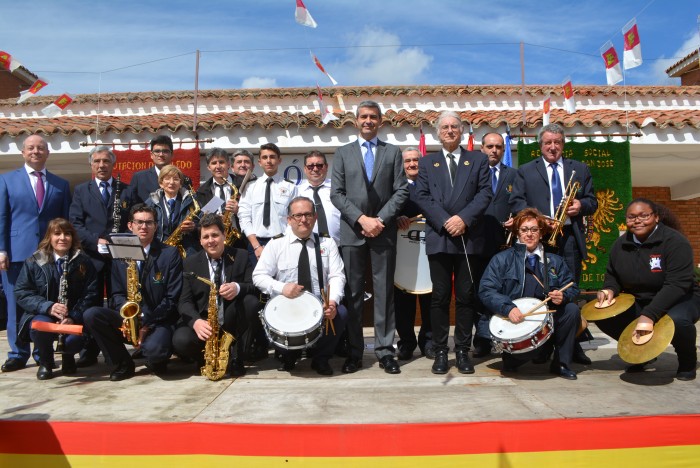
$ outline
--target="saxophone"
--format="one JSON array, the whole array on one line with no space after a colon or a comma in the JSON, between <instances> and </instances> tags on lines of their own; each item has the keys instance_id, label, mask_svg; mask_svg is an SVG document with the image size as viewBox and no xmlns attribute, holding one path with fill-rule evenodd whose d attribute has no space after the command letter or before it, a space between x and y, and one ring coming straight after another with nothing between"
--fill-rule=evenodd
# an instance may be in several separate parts
<instances>
[{"instance_id":1,"label":"saxophone","mask_svg":"<svg viewBox=\"0 0 700 468\"><path fill-rule=\"evenodd\" d=\"M182 244L183 233L182 226L186 221L193 221L199 213L201 209L192 191L192 186L188 185L186 189L193 202L193 206L190 210L187 216L177 227L164 242L167 245L177 248L182 258L186 258L186 252Z\"/></svg>"},{"instance_id":2,"label":"saxophone","mask_svg":"<svg viewBox=\"0 0 700 468\"><path fill-rule=\"evenodd\" d=\"M120 198L121 186L120 179L121 175L118 173L114 194L113 211L112 215L113 221L112 233L118 233L121 225L121 215Z\"/></svg>"},{"instance_id":3,"label":"saxophone","mask_svg":"<svg viewBox=\"0 0 700 468\"><path fill-rule=\"evenodd\" d=\"M233 222L233 213L229 211L223 211L222 219L225 230L225 245L230 247L238 240L241 238L241 233L234 227ZM226 182L229 186L231 190L231 195L230 200L234 200L238 198L239 192L235 185L230 183L227 178Z\"/></svg>"},{"instance_id":4,"label":"saxophone","mask_svg":"<svg viewBox=\"0 0 700 468\"><path fill-rule=\"evenodd\" d=\"M121 329L123 335L126 341L139 348L140 343L140 338L139 334L140 326L140 303L142 299L140 288L138 272L136 261L132 259L127 259L126 279L127 287L126 298L127 300L120 309L120 316L124 319Z\"/></svg>"},{"instance_id":5,"label":"saxophone","mask_svg":"<svg viewBox=\"0 0 700 468\"><path fill-rule=\"evenodd\" d=\"M68 262L69 258L68 255L62 256L63 264L63 270L59 285L58 297L57 302L63 305L68 305L68 282L67 278L68 268ZM59 334L57 340L56 348L55 353L63 353L65 346L66 334Z\"/></svg>"},{"instance_id":6,"label":"saxophone","mask_svg":"<svg viewBox=\"0 0 700 468\"><path fill-rule=\"evenodd\" d=\"M225 374L228 364L230 347L235 339L233 335L224 330L221 330L221 336L219 339L220 329L218 318L218 291L216 285L208 279L198 276L191 272L186 274L201 281L210 286L208 305L208 313L207 320L212 330L210 338L206 340L204 352L204 357L205 363L201 370L202 375L210 380L215 381L220 380Z\"/></svg>"}]
</instances>

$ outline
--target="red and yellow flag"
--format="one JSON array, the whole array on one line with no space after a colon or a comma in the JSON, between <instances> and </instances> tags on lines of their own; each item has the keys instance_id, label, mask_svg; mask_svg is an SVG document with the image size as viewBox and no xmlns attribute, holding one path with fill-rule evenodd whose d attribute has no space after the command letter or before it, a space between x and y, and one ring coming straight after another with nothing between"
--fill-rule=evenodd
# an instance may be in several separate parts
<instances>
[{"instance_id":1,"label":"red and yellow flag","mask_svg":"<svg viewBox=\"0 0 700 468\"><path fill-rule=\"evenodd\" d=\"M623 75L618 56L616 51L611 41L607 41L600 49L602 57L605 63L607 84L611 86L623 80Z\"/></svg>"},{"instance_id":2,"label":"red and yellow flag","mask_svg":"<svg viewBox=\"0 0 700 468\"><path fill-rule=\"evenodd\" d=\"M564 106L568 113L575 113L576 109L574 97L574 93L572 84L571 79L567 77L562 84L563 93L565 101L564 102Z\"/></svg>"},{"instance_id":3,"label":"red and yellow flag","mask_svg":"<svg viewBox=\"0 0 700 468\"><path fill-rule=\"evenodd\" d=\"M47 117L52 118L57 116L71 104L73 100L72 97L67 94L63 94L57 98L54 102L42 109L42 113Z\"/></svg>"},{"instance_id":4,"label":"red and yellow flag","mask_svg":"<svg viewBox=\"0 0 700 468\"><path fill-rule=\"evenodd\" d=\"M20 103L29 98L33 96L44 87L48 85L48 81L41 78L38 78L32 85L29 89L20 92L20 96L18 99L17 103Z\"/></svg>"},{"instance_id":5,"label":"red and yellow flag","mask_svg":"<svg viewBox=\"0 0 700 468\"><path fill-rule=\"evenodd\" d=\"M642 64L642 59L641 44L635 17L622 29L624 44L624 52L623 57L625 70L637 67Z\"/></svg>"}]
</instances>

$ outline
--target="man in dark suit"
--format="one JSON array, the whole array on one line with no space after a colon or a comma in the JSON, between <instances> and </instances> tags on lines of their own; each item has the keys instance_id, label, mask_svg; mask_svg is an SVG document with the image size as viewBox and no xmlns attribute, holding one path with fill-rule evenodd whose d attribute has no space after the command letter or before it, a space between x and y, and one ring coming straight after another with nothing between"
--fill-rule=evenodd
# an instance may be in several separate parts
<instances>
[{"instance_id":1,"label":"man in dark suit","mask_svg":"<svg viewBox=\"0 0 700 468\"><path fill-rule=\"evenodd\" d=\"M142 203L149 199L150 194L160 188L158 181L160 169L167 165L171 164L174 153L174 148L172 140L169 136L163 135L158 135L150 141L151 158L154 164L151 168L134 173L130 182L130 189L131 193L128 197L135 203Z\"/></svg>"},{"instance_id":2,"label":"man in dark suit","mask_svg":"<svg viewBox=\"0 0 700 468\"><path fill-rule=\"evenodd\" d=\"M484 240L477 230L471 229L480 221L490 202L492 196L487 157L479 152L469 152L459 146L463 133L463 125L458 114L451 112L442 112L438 118L436 128L443 147L439 152L429 154L420 160L417 193L417 201L426 219L426 248L433 287L431 309L431 317L435 357L432 372L436 374L444 374L448 372L449 307L452 294L452 279L454 274L455 294L455 330L454 337L457 369L461 373L474 373L474 368L467 355L471 345L476 303L477 286L472 272L481 266L476 264L482 261L479 255L484 246Z\"/></svg>"},{"instance_id":3,"label":"man in dark suit","mask_svg":"<svg viewBox=\"0 0 700 468\"><path fill-rule=\"evenodd\" d=\"M482 219L475 227L478 233L484 240L484 248L481 255L482 261L478 263L485 268L492 257L501 250L506 243L507 238L503 224L511 214L509 200L517 170L502 164L505 149L503 137L499 134L491 132L483 135L481 145L481 152L487 155L489 165L491 186L493 197ZM482 307L476 322L476 331L473 342L473 357L478 358L488 356L491 351L491 337L488 327L490 316ZM475 283L479 284L484 270L479 267L475 273Z\"/></svg>"},{"instance_id":4,"label":"man in dark suit","mask_svg":"<svg viewBox=\"0 0 700 468\"><path fill-rule=\"evenodd\" d=\"M231 355L228 371L231 376L238 377L245 375L243 356L247 340L246 331L249 325L256 321L259 303L252 280L253 269L248 260L247 250L225 247L224 227L220 216L208 212L200 220L200 240L203 250L186 258L183 271L208 280L217 285L218 289L217 312L217 319L221 329L230 333L236 338L236 356ZM182 325L174 332L173 345L176 354L193 359L199 368L204 365L203 352L206 340L211 337L212 327L208 320L210 285L186 273L178 306Z\"/></svg>"},{"instance_id":5,"label":"man in dark suit","mask_svg":"<svg viewBox=\"0 0 700 468\"><path fill-rule=\"evenodd\" d=\"M360 132L358 140L338 148L334 156L331 189L331 201L341 211L340 242L347 280L346 295L349 318L347 327L350 346L350 354L341 370L346 373L356 372L362 365L364 342L362 327L362 315L365 291L366 259L371 258L374 310L375 353L385 371L392 374L400 373L400 368L394 357L393 343L395 332L393 285L395 267L397 226L396 218L408 197L407 183L403 170L401 153L398 147L379 140L377 135L382 119L381 109L375 101L363 101L358 106L356 114L356 125Z\"/></svg>"},{"instance_id":6,"label":"man in dark suit","mask_svg":"<svg viewBox=\"0 0 700 468\"><path fill-rule=\"evenodd\" d=\"M248 172L253 170L254 166L254 159L253 155L250 151L243 149L234 151L232 157L233 184L240 190L242 182ZM254 180L257 178L254 173L250 175L249 182Z\"/></svg>"},{"instance_id":7,"label":"man in dark suit","mask_svg":"<svg viewBox=\"0 0 700 468\"><path fill-rule=\"evenodd\" d=\"M567 219L553 251L563 257L577 284L581 281L582 261L587 258L584 217L594 214L598 206L590 171L585 163L563 158L563 152L565 140L564 130L559 124L551 124L543 127L539 134L539 139L542 156L522 166L518 169L510 200L512 213L517 213L527 207L535 207L542 213L554 217L561 199L566 196L565 190L570 180L579 183L580 187L571 203L566 209ZM574 362L585 364L592 363L578 344L574 353Z\"/></svg>"},{"instance_id":8,"label":"man in dark suit","mask_svg":"<svg viewBox=\"0 0 700 468\"><path fill-rule=\"evenodd\" d=\"M158 375L166 372L168 360L171 354L173 328L177 318L177 306L182 287L182 261L177 249L166 245L154 239L156 228L156 213L153 208L142 204L138 204L130 209L128 229L138 237L140 243L146 254L146 261L137 263L139 283L139 289L142 299L139 304L140 310L139 348L147 361L146 366ZM123 322L119 312L121 308L127 301L136 299L128 296L127 271L127 261L113 261L112 272L113 295L110 299L110 308L100 307L92 307L84 312L84 322L88 332L96 339L102 351L116 366L110 376L110 381L119 381L132 377L135 372L134 361L124 345L124 337L120 328Z\"/></svg>"},{"instance_id":9,"label":"man in dark suit","mask_svg":"<svg viewBox=\"0 0 700 468\"><path fill-rule=\"evenodd\" d=\"M22 168L0 175L0 269L2 273L3 288L7 298L7 336L10 347L8 358L2 366L2 372L10 372L24 368L30 354L30 345L17 342L17 312L14 292L15 284L25 259L33 254L44 235L49 221L57 217L67 218L71 201L71 196L68 182L47 171L45 167L50 152L46 141L40 135L32 135L23 140L22 155L25 163Z\"/></svg>"},{"instance_id":10,"label":"man in dark suit","mask_svg":"<svg viewBox=\"0 0 700 468\"><path fill-rule=\"evenodd\" d=\"M126 197L128 185L113 178L113 168L117 158L109 146L96 146L90 151L89 162L95 178L76 187L69 213L71 223L77 230L82 248L89 256L97 272L97 290L101 302L106 290L106 296L110 297L112 293L111 276L111 261L107 247L109 233L123 232L126 227L129 203ZM96 363L99 348L95 341L90 339L77 363L77 367L85 367ZM115 225L114 215L116 211L120 221ZM115 204L115 196L120 197Z\"/></svg>"}]
</instances>

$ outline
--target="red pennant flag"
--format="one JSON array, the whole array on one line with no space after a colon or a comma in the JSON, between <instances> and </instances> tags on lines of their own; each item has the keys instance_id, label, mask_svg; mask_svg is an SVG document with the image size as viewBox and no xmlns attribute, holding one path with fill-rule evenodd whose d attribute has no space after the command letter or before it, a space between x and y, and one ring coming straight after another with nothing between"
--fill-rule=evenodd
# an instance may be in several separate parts
<instances>
[{"instance_id":1,"label":"red pennant flag","mask_svg":"<svg viewBox=\"0 0 700 468\"><path fill-rule=\"evenodd\" d=\"M471 124L470 122L469 131L469 136L468 141L467 148L469 151L473 151L474 149L474 142L473 129Z\"/></svg>"},{"instance_id":2,"label":"red pennant flag","mask_svg":"<svg viewBox=\"0 0 700 468\"><path fill-rule=\"evenodd\" d=\"M33 96L40 90L44 87L48 85L48 81L41 78L38 78L29 89L24 91L20 91L20 96L17 102L18 104L29 98Z\"/></svg>"},{"instance_id":3,"label":"red pennant flag","mask_svg":"<svg viewBox=\"0 0 700 468\"><path fill-rule=\"evenodd\" d=\"M570 78L566 78L562 85L563 92L565 100L564 106L568 113L575 113L576 109L575 104L573 88L572 83Z\"/></svg>"},{"instance_id":4,"label":"red pennant flag","mask_svg":"<svg viewBox=\"0 0 700 468\"><path fill-rule=\"evenodd\" d=\"M642 59L641 44L636 22L636 19L633 18L622 30L624 42L624 52L623 57L625 70L637 67L642 64Z\"/></svg>"},{"instance_id":5,"label":"red pennant flag","mask_svg":"<svg viewBox=\"0 0 700 468\"><path fill-rule=\"evenodd\" d=\"M303 0L296 0L295 18L296 22L304 26L315 28L317 27L317 23L313 19L308 10L302 1Z\"/></svg>"},{"instance_id":6,"label":"red pennant flag","mask_svg":"<svg viewBox=\"0 0 700 468\"><path fill-rule=\"evenodd\" d=\"M323 102L322 93L320 87L317 82L317 92L322 120L323 123L326 124L331 121L339 119L331 112L330 114L327 110Z\"/></svg>"},{"instance_id":7,"label":"red pennant flag","mask_svg":"<svg viewBox=\"0 0 700 468\"><path fill-rule=\"evenodd\" d=\"M421 156L425 156L427 154L427 150L425 134L423 133L422 128L420 128L419 147L419 151L421 155Z\"/></svg>"},{"instance_id":8,"label":"red pennant flag","mask_svg":"<svg viewBox=\"0 0 700 468\"><path fill-rule=\"evenodd\" d=\"M0 66L11 72L15 71L18 68L22 65L19 61L12 57L12 55L4 51L0 51Z\"/></svg>"},{"instance_id":9,"label":"red pennant flag","mask_svg":"<svg viewBox=\"0 0 700 468\"><path fill-rule=\"evenodd\" d=\"M336 80L327 72L325 70L316 56L311 52L310 52L312 59L319 70L323 73L329 78L333 85L337 85L338 84Z\"/></svg>"},{"instance_id":10,"label":"red pennant flag","mask_svg":"<svg viewBox=\"0 0 700 468\"><path fill-rule=\"evenodd\" d=\"M68 94L64 94L57 98L53 103L42 109L43 114L50 118L55 117L61 113L73 100Z\"/></svg>"},{"instance_id":11,"label":"red pennant flag","mask_svg":"<svg viewBox=\"0 0 700 468\"><path fill-rule=\"evenodd\" d=\"M607 84L611 86L623 80L623 75L618 56L611 41L607 41L601 48L601 54L605 63Z\"/></svg>"},{"instance_id":12,"label":"red pennant flag","mask_svg":"<svg viewBox=\"0 0 700 468\"><path fill-rule=\"evenodd\" d=\"M549 125L550 121L551 103L551 95L548 93L542 104L543 111L543 115L542 122L543 126Z\"/></svg>"}]
</instances>

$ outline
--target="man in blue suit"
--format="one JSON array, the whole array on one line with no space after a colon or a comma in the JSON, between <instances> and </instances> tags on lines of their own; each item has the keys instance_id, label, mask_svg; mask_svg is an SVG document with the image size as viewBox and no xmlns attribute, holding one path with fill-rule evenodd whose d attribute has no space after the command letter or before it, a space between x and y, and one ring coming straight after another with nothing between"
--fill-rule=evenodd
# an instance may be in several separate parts
<instances>
[{"instance_id":1,"label":"man in blue suit","mask_svg":"<svg viewBox=\"0 0 700 468\"><path fill-rule=\"evenodd\" d=\"M30 355L30 345L17 342L17 322L14 286L25 259L34 253L44 235L49 221L57 217L67 218L71 201L70 191L68 182L47 171L45 167L50 152L46 141L40 135L31 135L25 139L22 148L22 153L25 163L23 167L11 172L0 175L0 269L2 273L3 287L7 297L7 336L10 347L8 358L1 368L2 372L11 372L25 367Z\"/></svg>"},{"instance_id":2,"label":"man in blue suit","mask_svg":"<svg viewBox=\"0 0 700 468\"><path fill-rule=\"evenodd\" d=\"M174 149L172 140L169 136L163 135L159 135L152 139L150 143L151 156L154 166L148 169L134 173L130 182L130 193L129 198L135 203L143 203L149 199L150 194L160 188L158 181L160 169L172 162Z\"/></svg>"},{"instance_id":3,"label":"man in blue suit","mask_svg":"<svg viewBox=\"0 0 700 468\"><path fill-rule=\"evenodd\" d=\"M416 197L426 219L426 250L433 287L431 306L431 317L435 355L432 373L445 375L449 369L448 361L449 309L452 292L452 279L454 274L455 294L455 328L454 337L457 369L460 373L469 374L475 371L468 354L471 344L476 305L477 284L474 272L482 267L477 265L484 246L484 235L474 228L480 222L491 200L492 196L488 159L483 153L465 150L459 146L463 133L463 125L458 114L448 111L440 114L435 125L443 148L421 159L419 163L418 187Z\"/></svg>"}]
</instances>

